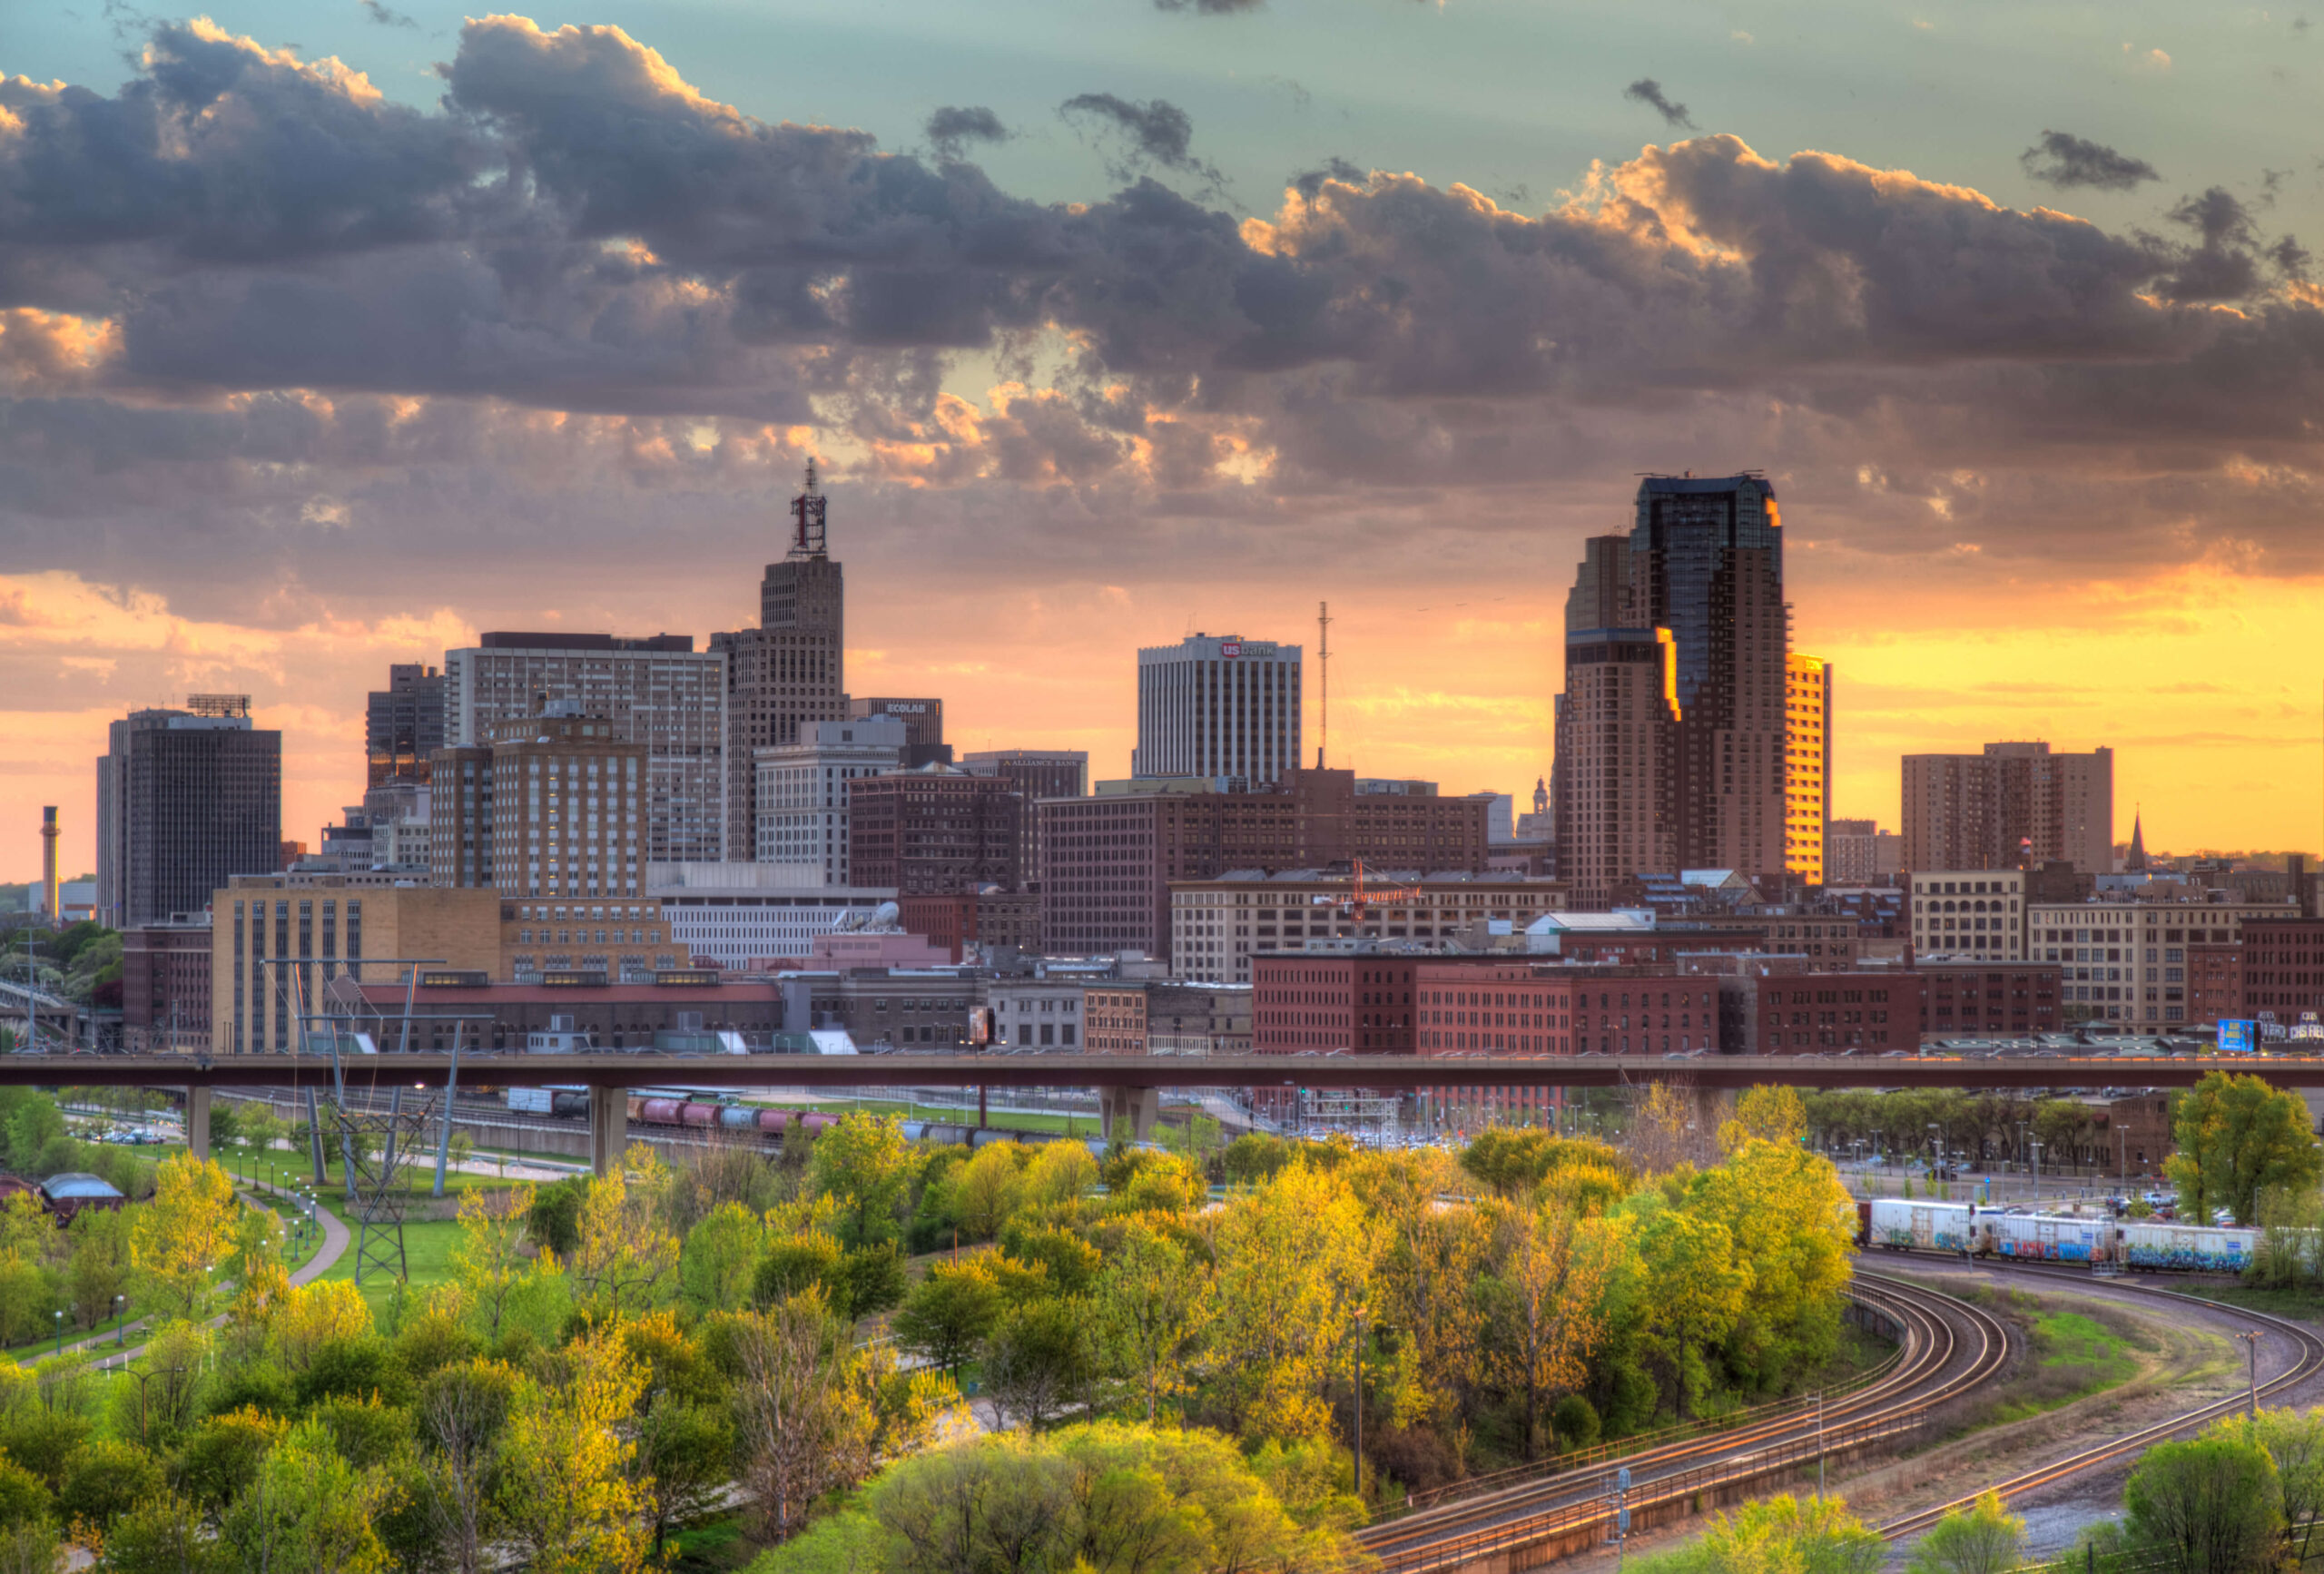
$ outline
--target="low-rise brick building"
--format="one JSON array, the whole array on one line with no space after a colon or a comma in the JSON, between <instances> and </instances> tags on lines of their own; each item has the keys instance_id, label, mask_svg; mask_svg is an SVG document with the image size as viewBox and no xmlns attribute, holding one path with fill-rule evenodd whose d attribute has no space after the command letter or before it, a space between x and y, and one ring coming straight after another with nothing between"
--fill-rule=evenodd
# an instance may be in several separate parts
<instances>
[{"instance_id":1,"label":"low-rise brick building","mask_svg":"<svg viewBox=\"0 0 2324 1574\"><path fill-rule=\"evenodd\" d=\"M143 926L123 931L123 998L124 1049L136 1054L172 1049L206 1053L212 1047L212 940L207 913L198 918L180 914L171 921Z\"/></svg>"}]
</instances>

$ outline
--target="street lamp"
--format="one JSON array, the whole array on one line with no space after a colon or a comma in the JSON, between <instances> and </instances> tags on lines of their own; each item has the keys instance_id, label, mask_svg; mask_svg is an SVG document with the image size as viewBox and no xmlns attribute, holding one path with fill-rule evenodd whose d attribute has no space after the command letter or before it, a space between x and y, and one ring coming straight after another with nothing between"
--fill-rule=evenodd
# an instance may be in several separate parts
<instances>
[{"instance_id":1,"label":"street lamp","mask_svg":"<svg viewBox=\"0 0 2324 1574\"><path fill-rule=\"evenodd\" d=\"M2231 1336L2246 1343L2249 1360L2250 1381L2247 1413L2250 1420L2256 1424L2256 1362L2257 1345L2261 1337L2260 1331L2254 1330L2250 1332L2236 1333Z\"/></svg>"},{"instance_id":2,"label":"street lamp","mask_svg":"<svg viewBox=\"0 0 2324 1574\"><path fill-rule=\"evenodd\" d=\"M113 1299L113 1346L116 1351L124 1348L129 1343L129 1296L116 1294Z\"/></svg>"},{"instance_id":3,"label":"street lamp","mask_svg":"<svg viewBox=\"0 0 2324 1574\"><path fill-rule=\"evenodd\" d=\"M64 1328L64 1313L62 1309L56 1309L54 1313L56 1326L56 1353L61 1356L63 1348Z\"/></svg>"}]
</instances>

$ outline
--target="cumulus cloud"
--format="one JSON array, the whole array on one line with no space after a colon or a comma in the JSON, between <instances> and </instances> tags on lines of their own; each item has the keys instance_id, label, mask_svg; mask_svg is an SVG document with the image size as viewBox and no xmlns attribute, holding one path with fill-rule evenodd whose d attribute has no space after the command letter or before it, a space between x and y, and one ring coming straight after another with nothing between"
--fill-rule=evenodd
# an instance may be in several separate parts
<instances>
[{"instance_id":1,"label":"cumulus cloud","mask_svg":"<svg viewBox=\"0 0 2324 1574\"><path fill-rule=\"evenodd\" d=\"M942 106L933 112L923 124L923 133L931 146L945 159L958 159L968 143L980 142L996 143L1009 141L1010 133L994 111L981 106Z\"/></svg>"},{"instance_id":2,"label":"cumulus cloud","mask_svg":"<svg viewBox=\"0 0 2324 1574\"><path fill-rule=\"evenodd\" d=\"M400 109L339 62L302 62L198 23L155 29L131 83L112 94L9 81L0 173L0 551L13 563L102 576L129 564L248 595L251 566L419 587L442 560L576 575L663 525L744 556L803 453L822 450L914 544L897 572L993 573L995 530L1051 564L1163 572L1233 520L1238 553L1298 568L1351 511L1403 519L1430 573L1542 521L1523 497L1551 488L1580 528L1673 448L1761 462L1846 525L1849 551L1900 562L1973 538L1987 562L2180 562L2197 550L2187 522L2223 510L2269 569L2316 565L2323 494L2306 414L2324 399L2324 320L2298 280L2307 257L2224 190L2191 197L2131 234L1826 152L1770 160L1728 135L1648 149L1537 216L1510 212L1477 191L1330 160L1295 176L1277 212L1226 212L1177 106L1091 93L1064 106L1118 168L1120 190L1070 205L1013 195L969 162L884 152L868 133L759 120L704 95L655 51L614 27L544 27L500 15L464 27L438 112ZM985 142L1007 128L974 107L942 110L922 129L931 146ZM950 381L967 349L1006 369L980 404ZM1458 510L1424 506L1415 487L1469 498Z\"/></svg>"},{"instance_id":3,"label":"cumulus cloud","mask_svg":"<svg viewBox=\"0 0 2324 1574\"><path fill-rule=\"evenodd\" d=\"M1326 181L1336 181L1352 184L1361 184L1366 178L1366 172L1345 159L1334 155L1325 159L1321 167L1299 172L1292 176L1286 184L1312 201Z\"/></svg>"},{"instance_id":4,"label":"cumulus cloud","mask_svg":"<svg viewBox=\"0 0 2324 1574\"><path fill-rule=\"evenodd\" d=\"M1671 100L1656 79L1641 78L1629 84L1622 94L1625 99L1644 103L1654 109L1669 126L1693 130L1695 124L1686 104Z\"/></svg>"},{"instance_id":5,"label":"cumulus cloud","mask_svg":"<svg viewBox=\"0 0 2324 1574\"><path fill-rule=\"evenodd\" d=\"M2025 150L2019 160L2031 178L2064 191L2077 188L2124 192L2162 177L2149 162L2122 153L2111 147L2063 132L2044 130L2039 143Z\"/></svg>"}]
</instances>

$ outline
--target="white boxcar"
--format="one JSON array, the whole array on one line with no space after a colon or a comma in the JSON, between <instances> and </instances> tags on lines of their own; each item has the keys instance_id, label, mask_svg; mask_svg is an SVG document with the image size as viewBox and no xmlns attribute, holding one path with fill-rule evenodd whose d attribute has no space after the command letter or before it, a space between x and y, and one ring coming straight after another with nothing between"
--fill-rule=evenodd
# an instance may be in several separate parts
<instances>
[{"instance_id":1,"label":"white boxcar","mask_svg":"<svg viewBox=\"0 0 2324 1574\"><path fill-rule=\"evenodd\" d=\"M2111 1221L2066 1215L1999 1214L1981 1215L1977 1225L1986 1236L1989 1250L2001 1256L2014 1259L2093 1264L2112 1263L2116 1256L2116 1227Z\"/></svg>"},{"instance_id":2,"label":"white boxcar","mask_svg":"<svg viewBox=\"0 0 2324 1574\"><path fill-rule=\"evenodd\" d=\"M2134 1268L2239 1273L2249 1266L2255 1252L2258 1230L2155 1221L2127 1221L2122 1227L2125 1264Z\"/></svg>"},{"instance_id":3,"label":"white boxcar","mask_svg":"<svg viewBox=\"0 0 2324 1574\"><path fill-rule=\"evenodd\" d=\"M1962 1254L1970 1248L1973 1208L1966 1205L1894 1199L1876 1199L1871 1202L1867 1244L1900 1250L1930 1250Z\"/></svg>"}]
</instances>

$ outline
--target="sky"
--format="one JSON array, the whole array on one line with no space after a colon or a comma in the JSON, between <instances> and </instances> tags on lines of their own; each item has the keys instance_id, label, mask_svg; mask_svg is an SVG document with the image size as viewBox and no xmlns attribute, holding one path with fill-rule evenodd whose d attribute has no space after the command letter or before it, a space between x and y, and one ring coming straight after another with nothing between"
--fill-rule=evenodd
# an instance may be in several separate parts
<instances>
[{"instance_id":1,"label":"sky","mask_svg":"<svg viewBox=\"0 0 2324 1574\"><path fill-rule=\"evenodd\" d=\"M943 697L955 746L1087 748L1098 778L1128 772L1136 649L1198 631L1313 644L1318 602L1332 604L1331 763L1526 796L1547 770L1563 602L1585 536L1626 528L1639 471L1766 471L1781 499L1797 647L1836 663L1835 813L1896 822L1900 756L2018 737L2116 750L2117 836L2142 812L2151 849L2324 845L2324 520L2318 487L2324 297L2301 239L2324 232L2324 154L2310 130L2324 40L2299 7L1562 0L732 0L478 18L417 0L251 0L192 16L45 6L0 27L0 878L37 869L39 806L61 805L67 875L94 865L94 771L108 719L194 692L244 692L285 740L285 836L309 841L360 793L364 694L493 627L695 635L746 625L804 462L822 467L848 585L851 691Z\"/></svg>"}]
</instances>

